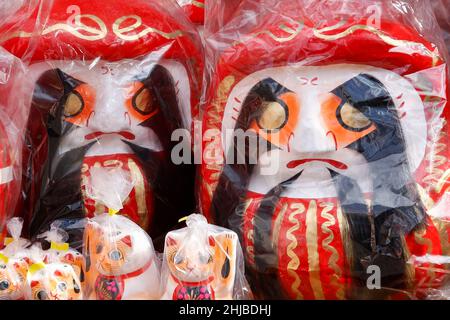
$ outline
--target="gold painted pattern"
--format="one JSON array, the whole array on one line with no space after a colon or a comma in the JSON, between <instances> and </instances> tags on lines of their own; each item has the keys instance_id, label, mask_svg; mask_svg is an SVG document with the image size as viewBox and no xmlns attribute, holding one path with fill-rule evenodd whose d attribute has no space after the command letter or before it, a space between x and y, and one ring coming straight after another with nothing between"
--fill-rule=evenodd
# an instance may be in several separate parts
<instances>
[{"instance_id":1,"label":"gold painted pattern","mask_svg":"<svg viewBox=\"0 0 450 320\"><path fill-rule=\"evenodd\" d=\"M146 36L150 33L155 33L160 35L167 39L174 39L183 35L183 31L178 30L168 33L162 31L151 27L147 27L139 32L136 30L143 26L142 19L140 16L134 15L130 15L119 18L115 21L112 26L114 34L120 38L127 41L134 41ZM133 24L126 27L121 26L127 21L134 20Z\"/></svg>"},{"instance_id":2,"label":"gold painted pattern","mask_svg":"<svg viewBox=\"0 0 450 320\"><path fill-rule=\"evenodd\" d=\"M317 220L317 204L315 200L311 200L307 211L306 218L306 237L308 257L309 271L310 282L316 299L323 300L324 296L321 282L320 277L320 265L318 247Z\"/></svg>"},{"instance_id":3,"label":"gold painted pattern","mask_svg":"<svg viewBox=\"0 0 450 320\"><path fill-rule=\"evenodd\" d=\"M247 242L246 249L247 255L250 259L250 261L254 261L254 245L253 247L254 239L254 232L253 228L254 224L254 218L252 218L250 222L251 227L250 227L248 231L245 235ZM245 216L247 212L253 201L254 200L250 198L245 202L243 210L242 215Z\"/></svg>"},{"instance_id":4,"label":"gold painted pattern","mask_svg":"<svg viewBox=\"0 0 450 320\"><path fill-rule=\"evenodd\" d=\"M334 203L324 203L319 204L323 209L320 216L328 221L323 223L321 227L322 232L328 236L322 240L322 247L331 254L328 262L329 266L335 273L331 276L331 285L337 288L336 295L338 299L344 299L345 297L344 289L342 285L338 280L342 277L342 271L338 264L339 258L338 252L331 244L334 240L334 236L333 231L329 228L336 224L336 219L330 213L334 208Z\"/></svg>"},{"instance_id":5,"label":"gold painted pattern","mask_svg":"<svg viewBox=\"0 0 450 320\"><path fill-rule=\"evenodd\" d=\"M2 42L15 38L29 38L35 35L45 35L59 31L64 31L69 33L78 38L89 41L95 41L104 39L108 34L108 28L104 21L96 15L86 14L79 14L74 16L73 23L57 23L51 26L45 28L41 31L36 33L23 31L19 31L12 33L1 39ZM178 30L168 33L155 28L146 26L143 30L137 33L137 29L143 26L142 18L137 15L129 15L118 18L112 25L113 33L121 39L127 41L132 41L137 40L151 33L157 34L167 39L175 39L184 35L184 31ZM96 24L97 27L92 27L82 22L82 19L88 19ZM124 22L131 20L134 22L128 26L123 26Z\"/></svg>"},{"instance_id":6,"label":"gold painted pattern","mask_svg":"<svg viewBox=\"0 0 450 320\"><path fill-rule=\"evenodd\" d=\"M46 35L58 31L63 31L68 32L77 37L84 40L93 41L99 40L105 38L108 32L106 25L100 18L94 15L84 14L81 14L74 16L74 24L64 23L58 23L52 26L46 28L39 33L42 35ZM29 38L37 34L31 32L19 31L9 35L2 41L6 41L15 38ZM98 28L94 28L87 25L82 22L82 18L88 19L97 24Z\"/></svg>"},{"instance_id":7,"label":"gold painted pattern","mask_svg":"<svg viewBox=\"0 0 450 320\"><path fill-rule=\"evenodd\" d=\"M431 240L425 237L427 232L428 231L424 228L425 229L414 232L414 238L416 242L417 243L427 248L426 250L427 254L432 254L433 244ZM428 281L426 281L426 279L421 280L421 283L419 283L419 287L423 285L427 287L431 286L434 281L436 278L436 273L431 269L433 268L428 267L427 269L426 267Z\"/></svg>"},{"instance_id":8,"label":"gold painted pattern","mask_svg":"<svg viewBox=\"0 0 450 320\"><path fill-rule=\"evenodd\" d=\"M274 40L281 43L286 42L288 42L292 40L300 33L304 26L302 22L297 28L293 29L283 24L278 27L289 35L285 37L280 37L276 35L272 32L267 30L264 30L254 34L254 37L258 36L262 34L266 34Z\"/></svg>"},{"instance_id":9,"label":"gold painted pattern","mask_svg":"<svg viewBox=\"0 0 450 320\"><path fill-rule=\"evenodd\" d=\"M331 41L343 38L359 30L362 30L370 32L376 35L384 42L390 45L407 47L421 54L428 55L433 59L432 64L435 66L440 59L437 49L435 51L431 51L422 44L422 43L404 40L394 39L383 32L372 26L366 25L354 25L343 31L336 34L326 34L329 32L340 28L348 23L344 20L337 23L336 25L319 29L314 28L313 31L314 36L323 40ZM266 34L274 40L281 43L288 42L294 39L302 30L305 22L299 21L298 26L294 29L281 24L278 28L289 35L285 37L281 37L268 30L263 30L252 35L252 37L256 37L262 34ZM240 41L235 42L239 43Z\"/></svg>"},{"instance_id":10,"label":"gold painted pattern","mask_svg":"<svg viewBox=\"0 0 450 320\"><path fill-rule=\"evenodd\" d=\"M128 165L134 185L136 202L137 204L137 208L140 221L140 226L146 229L148 225L149 221L148 209L146 202L146 194L144 178L139 168L134 160L130 159L128 161Z\"/></svg>"},{"instance_id":11,"label":"gold painted pattern","mask_svg":"<svg viewBox=\"0 0 450 320\"><path fill-rule=\"evenodd\" d=\"M288 219L293 225L286 233L286 237L290 242L287 247L287 254L290 260L287 266L287 272L294 280L291 286L292 292L296 295L296 299L303 299L303 296L299 289L301 282L300 278L296 271L300 265L300 260L296 254L294 250L296 249L298 243L296 238L293 233L300 229L300 220L295 218L298 215L304 213L305 209L304 205L300 203L295 203L289 207L294 211L289 215Z\"/></svg>"},{"instance_id":12,"label":"gold painted pattern","mask_svg":"<svg viewBox=\"0 0 450 320\"><path fill-rule=\"evenodd\" d=\"M192 3L192 5L200 8L205 8L205 4L201 2L193 0Z\"/></svg>"},{"instance_id":13,"label":"gold painted pattern","mask_svg":"<svg viewBox=\"0 0 450 320\"><path fill-rule=\"evenodd\" d=\"M344 258L346 259L346 263L350 268L354 265L353 244L350 234L350 230L348 222L344 216L343 215L342 209L339 204L338 206L337 204L337 215L339 226L341 236L341 240L343 245L344 251Z\"/></svg>"},{"instance_id":14,"label":"gold painted pattern","mask_svg":"<svg viewBox=\"0 0 450 320\"><path fill-rule=\"evenodd\" d=\"M411 41L395 39L387 35L373 26L365 25L354 25L339 33L335 34L327 34L323 33L330 30L316 30L318 29L313 30L315 37L325 40L336 40L347 36L359 30L362 30L370 32L378 36L382 40L389 45L401 47L401 46L408 47L414 50L419 53L427 55L434 59L439 56L434 52L431 51L423 45L423 44Z\"/></svg>"},{"instance_id":15,"label":"gold painted pattern","mask_svg":"<svg viewBox=\"0 0 450 320\"><path fill-rule=\"evenodd\" d=\"M279 239L281 227L283 221L287 210L288 209L288 205L286 202L282 207L275 220L274 225L272 236L272 244L274 248L278 248Z\"/></svg>"},{"instance_id":16,"label":"gold painted pattern","mask_svg":"<svg viewBox=\"0 0 450 320\"><path fill-rule=\"evenodd\" d=\"M445 131L441 131L438 141L428 141L433 147L433 152L430 152L428 159L429 163L425 170L427 174L422 181L423 183L427 184L428 188L435 186L436 192L440 192L447 181L449 173L445 171L439 167L449 162L448 161L447 157L440 153L446 150L447 146L445 141L446 135Z\"/></svg>"},{"instance_id":17,"label":"gold painted pattern","mask_svg":"<svg viewBox=\"0 0 450 320\"><path fill-rule=\"evenodd\" d=\"M233 75L229 75L222 80L218 87L217 94L215 98L211 104L212 109L208 112L212 116L208 119L210 127L215 129L220 130L221 121L221 105L226 103L229 94L236 80ZM206 166L209 171L212 172L210 176L209 181L203 180L203 186L205 187L210 199L214 198L213 197L213 192L216 188L219 180L222 167L222 164L215 161L212 163L210 163ZM215 139L211 140L213 141L208 142L203 152L205 152L210 144L215 143ZM221 139L220 134L216 139ZM203 158L205 157L205 154L202 154Z\"/></svg>"}]
</instances>

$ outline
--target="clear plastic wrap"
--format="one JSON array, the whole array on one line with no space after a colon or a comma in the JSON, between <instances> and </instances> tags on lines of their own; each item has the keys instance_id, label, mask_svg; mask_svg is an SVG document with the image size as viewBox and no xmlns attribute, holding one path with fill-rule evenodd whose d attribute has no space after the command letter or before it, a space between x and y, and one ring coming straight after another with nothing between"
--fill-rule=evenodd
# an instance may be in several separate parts
<instances>
[{"instance_id":1,"label":"clear plastic wrap","mask_svg":"<svg viewBox=\"0 0 450 320\"><path fill-rule=\"evenodd\" d=\"M22 151L24 143L23 133L26 123L28 108L23 108L23 95L27 93L21 86L14 86L15 79L26 75L27 66L34 51L34 41L30 41L28 46L23 49L23 54L19 59L9 52L2 46L11 34L17 34L23 23L33 17L33 23L29 24L29 31L32 33L41 27L41 20L35 16L45 17L48 13L48 7L53 1L48 1L41 4L37 0L29 1L1 1L0 6L0 200L0 248L3 247L6 230L6 221L16 214L21 215L22 197L20 192L22 172Z\"/></svg>"},{"instance_id":2,"label":"clear plastic wrap","mask_svg":"<svg viewBox=\"0 0 450 320\"><path fill-rule=\"evenodd\" d=\"M5 248L1 251L9 257L13 257L21 254L22 250L23 251L31 245L30 241L26 239L21 237L23 226L23 218L15 217L10 219L7 223L7 228L9 236L5 238L4 242Z\"/></svg>"},{"instance_id":3,"label":"clear plastic wrap","mask_svg":"<svg viewBox=\"0 0 450 320\"><path fill-rule=\"evenodd\" d=\"M153 247L152 241L145 231L129 219L121 215L105 213L88 220L85 230L83 254L85 258L85 265L84 270L85 280L83 284L86 299L93 300L154 300L160 297L160 266Z\"/></svg>"},{"instance_id":4,"label":"clear plastic wrap","mask_svg":"<svg viewBox=\"0 0 450 320\"><path fill-rule=\"evenodd\" d=\"M186 14L193 23L201 25L204 23L205 17L205 0L177 0L179 5L181 6Z\"/></svg>"},{"instance_id":5,"label":"clear plastic wrap","mask_svg":"<svg viewBox=\"0 0 450 320\"><path fill-rule=\"evenodd\" d=\"M36 244L30 249L31 258L33 262L28 268L27 276L26 299L29 300L83 300L83 294L79 276L70 264L62 263L56 255L50 255L42 249L40 245Z\"/></svg>"},{"instance_id":6,"label":"clear plastic wrap","mask_svg":"<svg viewBox=\"0 0 450 320\"><path fill-rule=\"evenodd\" d=\"M162 299L167 300L238 300L251 298L251 292L245 277L245 271L242 251L236 233L230 230L209 224L203 215L194 214L186 218L187 227L179 230L169 232L166 237L163 259L161 283L162 287Z\"/></svg>"},{"instance_id":7,"label":"clear plastic wrap","mask_svg":"<svg viewBox=\"0 0 450 320\"><path fill-rule=\"evenodd\" d=\"M435 0L431 1L432 6L433 5L435 16L436 14L437 20L442 30L448 51L450 52L450 9L449 11L450 5L450 0Z\"/></svg>"},{"instance_id":8,"label":"clear plastic wrap","mask_svg":"<svg viewBox=\"0 0 450 320\"><path fill-rule=\"evenodd\" d=\"M44 233L37 236L38 239L44 239L50 246L45 252L44 262L60 262L66 264L71 265L75 272L80 279L80 283L84 281L84 275L82 271L84 263L83 255L78 251L70 247L70 245L67 241L69 240L69 235L66 231L61 228L63 222L59 221L54 221L50 227L50 230Z\"/></svg>"},{"instance_id":9,"label":"clear plastic wrap","mask_svg":"<svg viewBox=\"0 0 450 320\"><path fill-rule=\"evenodd\" d=\"M22 60L29 62L29 67L10 78L7 96L16 98L9 104L22 112L22 119L28 119L26 126L19 127L20 132L25 132L26 142L22 158L23 168L22 194L25 198L22 214L32 238L48 229L54 220L74 221L113 209L135 221L162 243L166 232L187 212L195 208L191 182L195 174L193 166L174 165L170 159L172 147L179 142L170 140L175 129L192 129L192 119L197 118L203 66L200 43L194 27L190 24L174 1L119 0L103 1L77 0L60 0L54 2L42 0L36 10L27 15L28 9L15 13L15 17L26 17L19 26L16 20L0 28L3 48ZM80 228L81 235L69 231L71 243L83 236ZM43 6L50 6L48 14L44 15ZM112 207L104 208L108 202Z\"/></svg>"},{"instance_id":10,"label":"clear plastic wrap","mask_svg":"<svg viewBox=\"0 0 450 320\"><path fill-rule=\"evenodd\" d=\"M447 53L429 1L402 1L350 0L242 1L230 12L232 2L217 0L207 5L207 15L218 19L207 20L205 28L208 84L203 121L203 162L201 167L199 195L203 213L217 224L229 228L238 234L244 250L248 279L256 297L278 299L426 299L435 290L442 293L448 281L450 252L448 98Z\"/></svg>"},{"instance_id":11,"label":"clear plastic wrap","mask_svg":"<svg viewBox=\"0 0 450 320\"><path fill-rule=\"evenodd\" d=\"M13 218L8 221L7 226L8 231L11 237L6 239L5 243L6 247L0 252L0 300L24 300L27 286L27 274L28 268L31 262L28 252L29 241L20 237L23 223L22 219L18 218Z\"/></svg>"}]
</instances>

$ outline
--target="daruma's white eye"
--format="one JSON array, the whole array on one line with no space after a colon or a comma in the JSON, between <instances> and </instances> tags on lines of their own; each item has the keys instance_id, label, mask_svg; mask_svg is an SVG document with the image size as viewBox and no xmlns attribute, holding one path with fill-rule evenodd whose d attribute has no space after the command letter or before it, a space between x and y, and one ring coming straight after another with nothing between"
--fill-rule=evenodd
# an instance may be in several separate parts
<instances>
[{"instance_id":1,"label":"daruma's white eye","mask_svg":"<svg viewBox=\"0 0 450 320\"><path fill-rule=\"evenodd\" d=\"M137 92L133 98L132 104L135 110L141 114L146 115L150 114L153 110L152 100L152 96L148 88L144 87Z\"/></svg>"},{"instance_id":2,"label":"daruma's white eye","mask_svg":"<svg viewBox=\"0 0 450 320\"><path fill-rule=\"evenodd\" d=\"M69 118L72 117L76 116L81 113L84 107L84 102L82 97L78 92L74 91L67 96L64 107L64 116Z\"/></svg>"},{"instance_id":3,"label":"daruma's white eye","mask_svg":"<svg viewBox=\"0 0 450 320\"><path fill-rule=\"evenodd\" d=\"M343 126L347 129L354 131L362 131L370 127L372 123L365 115L347 102L341 106L338 110L338 118Z\"/></svg>"},{"instance_id":4,"label":"daruma's white eye","mask_svg":"<svg viewBox=\"0 0 450 320\"><path fill-rule=\"evenodd\" d=\"M258 120L258 125L261 129L268 130L268 131L281 129L285 124L287 120L288 115L287 114L287 108L277 101L272 101L268 102L264 102L262 106L262 113Z\"/></svg>"}]
</instances>

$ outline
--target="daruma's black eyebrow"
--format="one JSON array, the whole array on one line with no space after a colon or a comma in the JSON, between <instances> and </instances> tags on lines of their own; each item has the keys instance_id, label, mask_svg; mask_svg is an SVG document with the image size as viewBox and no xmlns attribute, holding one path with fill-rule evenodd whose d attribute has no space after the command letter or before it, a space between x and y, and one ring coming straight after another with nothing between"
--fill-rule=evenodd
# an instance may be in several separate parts
<instances>
[{"instance_id":1,"label":"daruma's black eyebrow","mask_svg":"<svg viewBox=\"0 0 450 320\"><path fill-rule=\"evenodd\" d=\"M343 103L347 102L351 103L355 107L378 107L387 106L392 100L392 98L387 90L381 82L373 76L368 74L359 74L332 90L331 92L340 98Z\"/></svg>"},{"instance_id":2,"label":"daruma's black eyebrow","mask_svg":"<svg viewBox=\"0 0 450 320\"><path fill-rule=\"evenodd\" d=\"M279 96L287 92L293 92L275 80L271 78L267 78L262 80L255 85L251 90L249 94L250 96L253 92L262 98L267 101L276 101Z\"/></svg>"}]
</instances>

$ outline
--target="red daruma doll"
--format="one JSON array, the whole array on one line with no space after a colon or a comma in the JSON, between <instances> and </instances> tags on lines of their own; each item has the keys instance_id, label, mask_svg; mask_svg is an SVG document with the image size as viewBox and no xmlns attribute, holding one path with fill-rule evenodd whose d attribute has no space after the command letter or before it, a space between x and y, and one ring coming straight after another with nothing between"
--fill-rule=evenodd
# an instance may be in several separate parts
<instances>
[{"instance_id":1,"label":"red daruma doll","mask_svg":"<svg viewBox=\"0 0 450 320\"><path fill-rule=\"evenodd\" d=\"M29 87L30 96L26 100L30 109L27 135L29 148L24 160L27 172L25 184L31 235L46 231L54 219L77 219L110 211L119 211L145 229L157 235L162 234L167 226L175 224L181 211L192 205L187 187L193 169L173 165L170 158L172 146L171 135L174 130L191 127L191 112L198 103L201 62L197 49L195 37L187 26L177 23L170 9L164 9L160 2L115 0L106 2L81 0L71 1L61 0L53 5L48 20L35 38L36 49L25 79L17 79L18 85ZM19 57L30 40L28 29L34 23L31 18L23 27L23 32L10 35L3 46ZM67 14L69 7L75 10L73 15Z\"/></svg>"},{"instance_id":2,"label":"red daruma doll","mask_svg":"<svg viewBox=\"0 0 450 320\"><path fill-rule=\"evenodd\" d=\"M342 19L330 11L329 15L339 20L325 23L309 20L332 9L315 0L316 7L308 8L310 14L302 16L300 11L285 11L297 16L290 20L283 14L268 13L257 17L256 28L226 26L227 35L239 34L239 39L222 52L214 68L204 120L204 129L212 139L204 139L205 160L202 169L201 201L204 212L218 223L237 232L243 244L249 278L254 294L263 298L317 299L343 299L424 297L428 289L441 286L448 275L449 239L448 118L446 66L437 47L411 28L384 14L378 25L361 18L358 10ZM239 139L239 132L245 132L250 139ZM236 134L237 139L228 139L230 131ZM259 138L259 144L248 142Z\"/></svg>"}]
</instances>

